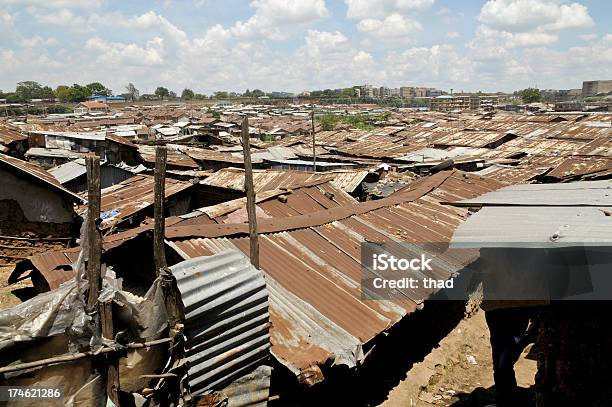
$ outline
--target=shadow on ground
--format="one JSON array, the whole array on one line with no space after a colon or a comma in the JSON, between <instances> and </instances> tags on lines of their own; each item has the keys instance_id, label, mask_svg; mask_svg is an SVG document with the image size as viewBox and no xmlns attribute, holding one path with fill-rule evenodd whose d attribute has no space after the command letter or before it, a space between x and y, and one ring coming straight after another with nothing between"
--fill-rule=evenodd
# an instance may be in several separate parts
<instances>
[{"instance_id":1,"label":"shadow on ground","mask_svg":"<svg viewBox=\"0 0 612 407\"><path fill-rule=\"evenodd\" d=\"M350 370L339 366L323 368L325 380L309 389L296 384L296 380L284 367L276 366L272 378L271 394L280 396L278 400L269 404L274 407L283 406L317 406L336 405L359 406L375 406L384 401L391 390L403 379L414 364L422 361L439 343L450 332L454 329L464 316L467 304L462 301L427 301L423 309L404 319L389 330L388 334L379 336L376 340L376 345L372 350L365 363L357 369Z\"/></svg>"},{"instance_id":2,"label":"shadow on ground","mask_svg":"<svg viewBox=\"0 0 612 407\"><path fill-rule=\"evenodd\" d=\"M468 393L458 393L454 395L452 400L448 405L455 407L481 407L493 404L495 404L495 386L488 388L479 387ZM509 406L530 407L535 406L535 396L533 386L529 388L518 387L515 399L507 404Z\"/></svg>"}]
</instances>

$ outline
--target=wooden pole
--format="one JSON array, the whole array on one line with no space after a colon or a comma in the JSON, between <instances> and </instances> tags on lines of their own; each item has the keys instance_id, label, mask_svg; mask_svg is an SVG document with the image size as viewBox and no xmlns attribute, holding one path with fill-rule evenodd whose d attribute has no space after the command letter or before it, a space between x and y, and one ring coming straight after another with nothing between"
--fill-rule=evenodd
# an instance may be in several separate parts
<instances>
[{"instance_id":1,"label":"wooden pole","mask_svg":"<svg viewBox=\"0 0 612 407\"><path fill-rule=\"evenodd\" d=\"M156 273L159 277L161 269L166 267L164 239L165 220L164 215L165 181L167 150L165 146L156 146L156 159L154 175L154 254Z\"/></svg>"},{"instance_id":2,"label":"wooden pole","mask_svg":"<svg viewBox=\"0 0 612 407\"><path fill-rule=\"evenodd\" d=\"M107 395L117 407L120 407L119 396L120 383L119 378L119 354L115 353L110 353L106 355L106 362L107 366L106 373L106 383ZM100 303L100 313L102 329L102 336L107 339L114 340L113 316L112 309L113 302Z\"/></svg>"},{"instance_id":3,"label":"wooden pole","mask_svg":"<svg viewBox=\"0 0 612 407\"><path fill-rule=\"evenodd\" d=\"M100 175L100 158L94 154L87 154L86 159L86 165L88 188L88 222L87 226L88 240L88 255L87 270L89 289L86 308L88 313L92 313L97 310L99 314L102 336L107 339L114 340L112 302L106 303L98 303L98 297L101 284L101 263L102 241L101 234L97 224L100 216L101 204ZM119 406L118 392L120 387L118 366L120 365L117 354L110 354L106 359L106 384L107 394L115 404Z\"/></svg>"},{"instance_id":4,"label":"wooden pole","mask_svg":"<svg viewBox=\"0 0 612 407\"><path fill-rule=\"evenodd\" d=\"M101 275L100 276L101 260L101 244L102 244L100 232L97 226L97 221L100 216L101 199L100 184L100 158L94 154L88 154L86 157L86 166L88 186L88 214L87 221L88 251L87 272L89 288L86 308L88 313L94 312L97 307L97 299L99 294Z\"/></svg>"},{"instance_id":5,"label":"wooden pole","mask_svg":"<svg viewBox=\"0 0 612 407\"><path fill-rule=\"evenodd\" d=\"M250 152L250 144L248 119L246 116L242 123L242 137L244 161L245 173L245 190L247 202L247 210L249 226L250 254L251 263L257 268L259 269L259 250L257 228L255 192L254 190L252 168Z\"/></svg>"},{"instance_id":6,"label":"wooden pole","mask_svg":"<svg viewBox=\"0 0 612 407\"><path fill-rule=\"evenodd\" d=\"M312 143L313 163L313 172L316 172L316 155L315 134L315 121L314 108L311 113L311 129Z\"/></svg>"}]
</instances>

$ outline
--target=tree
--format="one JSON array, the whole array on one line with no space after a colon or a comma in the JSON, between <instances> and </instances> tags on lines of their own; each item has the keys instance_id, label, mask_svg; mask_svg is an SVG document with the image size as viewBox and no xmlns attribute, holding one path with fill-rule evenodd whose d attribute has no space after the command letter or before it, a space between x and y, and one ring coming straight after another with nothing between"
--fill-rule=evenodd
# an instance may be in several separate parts
<instances>
[{"instance_id":1,"label":"tree","mask_svg":"<svg viewBox=\"0 0 612 407\"><path fill-rule=\"evenodd\" d=\"M246 90L243 94L244 97L251 97L252 95L249 89L246 89Z\"/></svg>"},{"instance_id":2,"label":"tree","mask_svg":"<svg viewBox=\"0 0 612 407\"><path fill-rule=\"evenodd\" d=\"M168 95L170 99L176 99L177 97L177 96L176 92L172 91L171 92L170 90Z\"/></svg>"},{"instance_id":3,"label":"tree","mask_svg":"<svg viewBox=\"0 0 612 407\"><path fill-rule=\"evenodd\" d=\"M126 87L126 96L127 94L126 100L128 100L132 102L138 100L139 96L139 90L131 83L129 83Z\"/></svg>"},{"instance_id":4,"label":"tree","mask_svg":"<svg viewBox=\"0 0 612 407\"><path fill-rule=\"evenodd\" d=\"M251 96L254 97L260 97L265 95L265 94L262 90L258 89L254 89L251 93Z\"/></svg>"},{"instance_id":5,"label":"tree","mask_svg":"<svg viewBox=\"0 0 612 407\"><path fill-rule=\"evenodd\" d=\"M186 88L182 91L181 98L181 99L188 100L194 99L195 95L195 93L190 89Z\"/></svg>"},{"instance_id":6,"label":"tree","mask_svg":"<svg viewBox=\"0 0 612 407\"><path fill-rule=\"evenodd\" d=\"M70 94L70 87L65 85L60 85L56 88L55 93L57 98L62 102L69 102Z\"/></svg>"},{"instance_id":7,"label":"tree","mask_svg":"<svg viewBox=\"0 0 612 407\"><path fill-rule=\"evenodd\" d=\"M167 88L159 86L155 91L155 95L162 99L163 100L166 96L167 98L170 94L169 90Z\"/></svg>"},{"instance_id":8,"label":"tree","mask_svg":"<svg viewBox=\"0 0 612 407\"><path fill-rule=\"evenodd\" d=\"M69 91L69 96L70 94L69 100L72 102L81 102L86 100L91 94L90 90L86 87L78 84L73 84Z\"/></svg>"},{"instance_id":9,"label":"tree","mask_svg":"<svg viewBox=\"0 0 612 407\"><path fill-rule=\"evenodd\" d=\"M224 91L218 91L214 93L214 97L217 99L227 99L228 97L228 93Z\"/></svg>"},{"instance_id":10,"label":"tree","mask_svg":"<svg viewBox=\"0 0 612 407\"><path fill-rule=\"evenodd\" d=\"M14 98L18 100L23 102L28 101L33 99L37 99L54 98L55 96L52 90L49 86L43 86L37 82L33 81L24 81L18 83L15 90L14 94Z\"/></svg>"},{"instance_id":11,"label":"tree","mask_svg":"<svg viewBox=\"0 0 612 407\"><path fill-rule=\"evenodd\" d=\"M527 103L525 104L531 103L538 102L542 100L542 96L538 88L528 88L522 90L518 92L519 97L522 99L523 103Z\"/></svg>"},{"instance_id":12,"label":"tree","mask_svg":"<svg viewBox=\"0 0 612 407\"><path fill-rule=\"evenodd\" d=\"M112 95L112 91L99 82L95 82L88 84L85 87L90 91L91 95L100 96L110 96Z\"/></svg>"}]
</instances>

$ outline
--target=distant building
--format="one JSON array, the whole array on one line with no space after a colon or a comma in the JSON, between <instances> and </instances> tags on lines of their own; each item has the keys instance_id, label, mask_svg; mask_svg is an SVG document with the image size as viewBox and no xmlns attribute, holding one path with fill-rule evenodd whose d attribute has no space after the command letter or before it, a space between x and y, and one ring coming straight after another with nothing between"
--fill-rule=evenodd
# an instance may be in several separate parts
<instances>
[{"instance_id":1,"label":"distant building","mask_svg":"<svg viewBox=\"0 0 612 407\"><path fill-rule=\"evenodd\" d=\"M81 102L75 107L74 112L75 114L96 113L103 113L109 111L109 106L104 102L99 101L95 100Z\"/></svg>"},{"instance_id":2,"label":"distant building","mask_svg":"<svg viewBox=\"0 0 612 407\"><path fill-rule=\"evenodd\" d=\"M448 112L452 111L473 110L477 110L486 106L490 108L498 98L497 96L485 95L441 95L431 99L430 110Z\"/></svg>"},{"instance_id":3,"label":"distant building","mask_svg":"<svg viewBox=\"0 0 612 407\"><path fill-rule=\"evenodd\" d=\"M379 89L379 96L382 97L389 97L390 95L390 90L388 87L382 86Z\"/></svg>"},{"instance_id":4,"label":"distant building","mask_svg":"<svg viewBox=\"0 0 612 407\"><path fill-rule=\"evenodd\" d=\"M400 89L398 88L392 88L388 91L390 92L390 97L400 97Z\"/></svg>"},{"instance_id":5,"label":"distant building","mask_svg":"<svg viewBox=\"0 0 612 407\"><path fill-rule=\"evenodd\" d=\"M600 94L606 94L612 91L612 80L598 80L594 81L584 81L583 83L581 96L584 97L594 96Z\"/></svg>"},{"instance_id":6,"label":"distant building","mask_svg":"<svg viewBox=\"0 0 612 407\"><path fill-rule=\"evenodd\" d=\"M400 97L403 98L410 98L414 97L415 93L414 91L414 87L400 87Z\"/></svg>"},{"instance_id":7,"label":"distant building","mask_svg":"<svg viewBox=\"0 0 612 407\"><path fill-rule=\"evenodd\" d=\"M126 101L125 97L121 96L113 96L99 95L96 95L88 97L88 100L97 101L105 103L121 103Z\"/></svg>"}]
</instances>

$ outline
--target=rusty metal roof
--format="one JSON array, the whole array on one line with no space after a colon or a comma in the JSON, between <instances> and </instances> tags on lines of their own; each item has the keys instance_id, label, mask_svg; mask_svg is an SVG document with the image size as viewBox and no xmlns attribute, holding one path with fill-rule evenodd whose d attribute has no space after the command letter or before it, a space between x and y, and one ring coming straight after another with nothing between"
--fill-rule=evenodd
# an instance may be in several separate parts
<instances>
[{"instance_id":1,"label":"rusty metal roof","mask_svg":"<svg viewBox=\"0 0 612 407\"><path fill-rule=\"evenodd\" d=\"M565 179L576 179L582 176L595 174L612 170L612 157L596 157L592 156L586 157L572 156L574 157L568 157L552 170L547 176L562 180Z\"/></svg>"},{"instance_id":2,"label":"rusty metal roof","mask_svg":"<svg viewBox=\"0 0 612 407\"><path fill-rule=\"evenodd\" d=\"M24 174L31 178L43 183L47 186L59 192L70 199L71 201L81 203L86 202L85 199L62 186L60 182L48 172L42 168L38 166L28 162L0 153L0 164L6 168L19 171L22 174Z\"/></svg>"},{"instance_id":3,"label":"rusty metal roof","mask_svg":"<svg viewBox=\"0 0 612 407\"><path fill-rule=\"evenodd\" d=\"M329 181L323 179L318 181L312 181L305 185L292 189L278 189L264 191L256 195L257 211L258 218L280 218L306 214L341 206L356 203L355 199ZM238 223L243 223L248 221L246 210L246 198L243 197L211 206L200 208L189 214L179 216L180 220L174 226L196 225L203 223L231 224Z\"/></svg>"},{"instance_id":4,"label":"rusty metal roof","mask_svg":"<svg viewBox=\"0 0 612 407\"><path fill-rule=\"evenodd\" d=\"M447 171L416 181L409 187L387 198L363 203L355 203L292 216L258 219L260 234L260 263L269 284L272 352L279 361L295 373L301 381L307 384L313 384L323 379L319 366L327 362L355 366L361 362L377 335L391 327L405 316L417 310L430 293L425 291L407 294L405 299L392 301L364 301L360 295L360 243L366 241L427 242L440 242L449 241L455 228L467 217L466 209L440 205L439 201L473 197L502 186L499 182L456 171ZM167 227L168 244L180 255L186 258L215 254L228 248L237 248L247 254L249 247L247 224L212 224L205 222L201 225L175 226Z\"/></svg>"},{"instance_id":5,"label":"rusty metal roof","mask_svg":"<svg viewBox=\"0 0 612 407\"><path fill-rule=\"evenodd\" d=\"M5 126L0 126L0 144L7 145L13 142L18 141L23 141L28 139L27 135L22 134L18 131Z\"/></svg>"},{"instance_id":6,"label":"rusty metal roof","mask_svg":"<svg viewBox=\"0 0 612 407\"><path fill-rule=\"evenodd\" d=\"M543 175L553 167L549 166L519 166L497 165L493 165L483 170L478 171L478 174L504 182L507 182L512 184L528 182L539 175Z\"/></svg>"},{"instance_id":7,"label":"rusty metal roof","mask_svg":"<svg viewBox=\"0 0 612 407\"><path fill-rule=\"evenodd\" d=\"M151 207L154 203L154 177L147 175L137 175L110 187L101 190L101 213L107 212L108 216L103 221L101 225L101 229L106 229L114 225L126 220L135 214L147 208ZM167 198L187 189L193 187L192 183L178 181L171 178L165 178L165 197ZM87 208L83 207L78 210L83 213Z\"/></svg>"},{"instance_id":8,"label":"rusty metal roof","mask_svg":"<svg viewBox=\"0 0 612 407\"><path fill-rule=\"evenodd\" d=\"M343 170L320 173L305 172L285 170L253 170L253 178L254 188L256 193L277 189L292 189L315 182L321 182L330 181L347 192L353 192L361 183L368 173L367 171L361 171ZM199 183L201 184L240 191L244 191L244 170L237 168L226 168L218 171Z\"/></svg>"},{"instance_id":9,"label":"rusty metal roof","mask_svg":"<svg viewBox=\"0 0 612 407\"><path fill-rule=\"evenodd\" d=\"M167 164L171 166L183 167L195 169L199 168L198 164L190 157L175 149L169 148L167 150ZM155 162L155 146L138 145L138 151L144 161L154 165Z\"/></svg>"}]
</instances>

